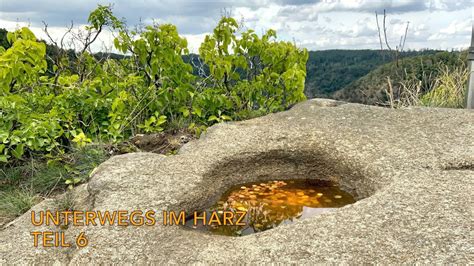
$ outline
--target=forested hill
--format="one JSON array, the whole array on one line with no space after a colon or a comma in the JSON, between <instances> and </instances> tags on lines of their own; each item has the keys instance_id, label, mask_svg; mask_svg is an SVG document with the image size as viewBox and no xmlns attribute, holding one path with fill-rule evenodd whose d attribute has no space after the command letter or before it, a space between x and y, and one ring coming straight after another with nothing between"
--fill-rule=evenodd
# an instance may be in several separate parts
<instances>
[{"instance_id":1,"label":"forested hill","mask_svg":"<svg viewBox=\"0 0 474 266\"><path fill-rule=\"evenodd\" d=\"M387 96L385 91L389 91L388 82L389 77L393 89L398 95L404 87L414 91L419 90L419 93L424 94L430 91L437 85L441 83L446 83L446 79L439 81L441 75L448 79L448 83L462 83L458 85L463 88L462 81L467 64L467 51L459 52L450 52L444 51L433 54L414 56L400 60L398 65L394 62L384 64L369 72L369 73L345 86L331 95L330 98L351 102L355 102L372 105L380 105L387 101Z\"/></svg>"},{"instance_id":2,"label":"forested hill","mask_svg":"<svg viewBox=\"0 0 474 266\"><path fill-rule=\"evenodd\" d=\"M352 82L364 76L379 66L391 61L388 55L383 55L379 50L324 50L320 51L310 51L307 66L307 75L306 80L305 93L308 98L321 97L329 97L334 92L343 88ZM434 54L440 51L432 50L422 50L420 51L409 51L401 53L401 57L411 57L413 56Z\"/></svg>"}]
</instances>

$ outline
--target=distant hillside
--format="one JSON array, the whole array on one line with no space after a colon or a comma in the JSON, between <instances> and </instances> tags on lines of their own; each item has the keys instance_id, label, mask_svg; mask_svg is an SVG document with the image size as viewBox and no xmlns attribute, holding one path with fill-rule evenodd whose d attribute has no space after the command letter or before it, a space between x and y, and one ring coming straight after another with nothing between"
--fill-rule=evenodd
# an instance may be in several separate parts
<instances>
[{"instance_id":1,"label":"distant hillside","mask_svg":"<svg viewBox=\"0 0 474 266\"><path fill-rule=\"evenodd\" d=\"M335 99L373 105L377 105L387 102L385 91L388 87L387 77L390 77L391 83L395 91L408 80L417 80L421 81L422 92L426 92L432 89L434 79L442 67L446 67L450 68L462 65L466 58L467 53L453 52L439 52L435 54L428 54L405 58L402 59L397 67L394 61L380 66L366 75L350 83L342 89L335 92L331 97Z\"/></svg>"},{"instance_id":2,"label":"distant hillside","mask_svg":"<svg viewBox=\"0 0 474 266\"><path fill-rule=\"evenodd\" d=\"M321 97L329 97L334 92L343 88L352 82L362 77L379 66L391 61L387 54L384 59L384 57L379 50L325 50L323 51L310 51L307 66L307 73L305 93L308 98ZM420 51L409 51L402 53L402 57L408 57L433 54L440 52L435 50L424 50Z\"/></svg>"}]
</instances>

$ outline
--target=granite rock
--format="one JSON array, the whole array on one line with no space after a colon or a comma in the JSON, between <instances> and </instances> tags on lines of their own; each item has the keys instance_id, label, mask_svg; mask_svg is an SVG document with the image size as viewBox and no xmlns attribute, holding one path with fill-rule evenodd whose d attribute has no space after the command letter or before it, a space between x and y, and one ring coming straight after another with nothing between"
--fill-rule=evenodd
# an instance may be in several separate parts
<instances>
[{"instance_id":1,"label":"granite rock","mask_svg":"<svg viewBox=\"0 0 474 266\"><path fill-rule=\"evenodd\" d=\"M222 192L232 185L253 181L293 178L315 178L333 180L355 195L358 201L337 210L259 233L242 237L230 237L207 234L178 226L164 226L159 223L153 226L70 226L67 230L51 226L32 226L30 210L0 231L0 264L37 263L51 264L116 263L120 264L163 263L316 263L454 263L465 264L474 262L473 220L474 146L474 112L468 110L428 108L391 109L319 99L314 99L296 105L291 110L241 122L222 123L209 128L207 133L198 140L188 142L174 157L147 153L133 153L113 157L99 166L88 183L75 188L74 195L77 210L111 211L116 210L156 210L159 217L162 210L169 210L190 212L204 208L217 199ZM72 240L82 231L90 241L86 247L55 248L33 247L32 231L62 231ZM35 211L54 209L54 200L45 200L31 209Z\"/></svg>"}]
</instances>

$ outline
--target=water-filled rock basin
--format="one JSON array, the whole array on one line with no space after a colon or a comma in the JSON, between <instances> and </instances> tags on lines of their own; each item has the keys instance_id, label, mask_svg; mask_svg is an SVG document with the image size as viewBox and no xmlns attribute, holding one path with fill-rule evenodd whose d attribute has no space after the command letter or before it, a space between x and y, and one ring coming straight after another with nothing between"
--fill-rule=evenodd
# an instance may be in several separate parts
<instances>
[{"instance_id":1,"label":"water-filled rock basin","mask_svg":"<svg viewBox=\"0 0 474 266\"><path fill-rule=\"evenodd\" d=\"M298 220L318 215L355 202L354 196L343 190L335 182L313 179L286 179L261 182L254 182L237 185L230 188L211 206L202 211L197 211L187 217L186 226L195 229L228 236L242 236L267 230L283 224L288 224Z\"/></svg>"}]
</instances>

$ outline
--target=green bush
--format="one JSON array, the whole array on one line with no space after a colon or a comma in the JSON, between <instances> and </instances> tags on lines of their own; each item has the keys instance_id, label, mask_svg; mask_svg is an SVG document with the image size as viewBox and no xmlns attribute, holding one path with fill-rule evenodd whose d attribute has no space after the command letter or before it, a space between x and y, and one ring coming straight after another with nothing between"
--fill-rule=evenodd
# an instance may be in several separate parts
<instances>
[{"instance_id":1,"label":"green bush","mask_svg":"<svg viewBox=\"0 0 474 266\"><path fill-rule=\"evenodd\" d=\"M0 162L20 165L30 158L44 157L50 160L93 142L117 142L139 133L157 132L178 127L188 127L198 134L206 127L222 121L243 119L281 110L305 98L303 93L308 53L291 43L276 40L276 34L272 29L260 37L251 30L237 34L242 30L233 18L223 17L211 35L206 37L199 50L205 75L195 75L191 65L183 60L183 56L188 55L187 40L180 36L176 27L170 24L150 25L136 31L130 31L125 24L114 16L109 6L100 6L90 14L84 48L74 52L56 52L54 60L46 59L45 43L39 41L27 27L7 34L11 48L0 50ZM106 27L117 32L117 38L113 41L116 48L128 56L119 59L99 58L89 53L89 46Z\"/></svg>"}]
</instances>

